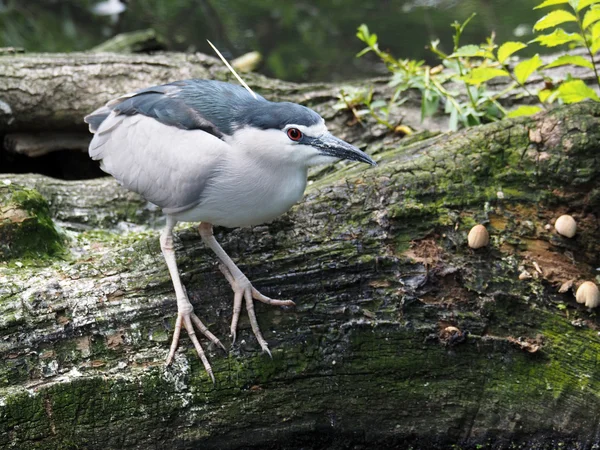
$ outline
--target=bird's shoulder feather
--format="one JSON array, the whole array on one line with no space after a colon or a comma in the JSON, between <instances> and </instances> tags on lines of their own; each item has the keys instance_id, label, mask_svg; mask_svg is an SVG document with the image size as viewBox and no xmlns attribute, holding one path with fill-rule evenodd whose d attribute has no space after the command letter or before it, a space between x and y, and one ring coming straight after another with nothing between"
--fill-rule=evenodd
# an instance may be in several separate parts
<instances>
[{"instance_id":1,"label":"bird's shoulder feather","mask_svg":"<svg viewBox=\"0 0 600 450\"><path fill-rule=\"evenodd\" d=\"M100 125L111 114L130 116L140 114L154 119L164 124L186 130L201 130L221 139L232 134L235 130L236 122L236 115L241 115L242 111L246 109L249 104L268 103L264 98L260 96L256 99L242 87L214 80L190 79L142 89L122 96L109 102L103 107L86 116L85 120L90 126L90 131L95 132L99 129Z\"/></svg>"}]
</instances>

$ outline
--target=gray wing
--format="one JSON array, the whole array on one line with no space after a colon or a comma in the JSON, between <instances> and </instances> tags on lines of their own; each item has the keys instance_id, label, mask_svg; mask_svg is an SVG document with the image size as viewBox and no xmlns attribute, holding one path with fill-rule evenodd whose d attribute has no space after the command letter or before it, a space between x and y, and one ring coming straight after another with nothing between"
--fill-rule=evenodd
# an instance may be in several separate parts
<instances>
[{"instance_id":1,"label":"gray wing","mask_svg":"<svg viewBox=\"0 0 600 450\"><path fill-rule=\"evenodd\" d=\"M272 104L261 97L255 98L242 87L213 80L184 80L145 89L119 97L85 117L91 132L95 134L89 148L89 154L93 159L101 161L101 168L112 175L127 188L140 194L149 201L160 206L168 213L184 211L200 203L206 186L218 170L220 162L230 146L224 141L239 127L246 126L250 117L265 118L260 112Z\"/></svg>"},{"instance_id":2,"label":"gray wing","mask_svg":"<svg viewBox=\"0 0 600 450\"><path fill-rule=\"evenodd\" d=\"M90 128L95 133L89 148L89 153L93 160L100 160L102 169L113 176L126 188L140 194L149 201L163 208L166 213L172 213L184 211L197 205L202 201L202 195L211 179L220 169L220 163L223 157L229 150L229 145L214 135L200 129L186 129L167 125L153 118L140 114L132 115L120 114L106 106L89 115Z\"/></svg>"},{"instance_id":3,"label":"gray wing","mask_svg":"<svg viewBox=\"0 0 600 450\"><path fill-rule=\"evenodd\" d=\"M209 120L204 118L199 111L182 99L176 97L181 91L181 87L174 83L150 88L127 94L109 102L83 119L89 126L90 131L94 133L98 130L103 121L113 112L118 115L131 116L139 114L156 119L164 124L187 130L200 129L219 138L223 138L223 133Z\"/></svg>"},{"instance_id":4,"label":"gray wing","mask_svg":"<svg viewBox=\"0 0 600 450\"><path fill-rule=\"evenodd\" d=\"M194 79L178 81L163 85L151 87L127 94L109 102L103 107L95 111L84 119L90 126L90 131L95 132L111 112L128 116L141 114L155 119L164 124L187 130L201 130L222 139L226 135L231 136L235 130L236 125L243 125L240 120L246 118L246 110L248 106L266 105L271 104L262 97L255 98L242 87L223 82L212 80L199 80Z\"/></svg>"}]
</instances>

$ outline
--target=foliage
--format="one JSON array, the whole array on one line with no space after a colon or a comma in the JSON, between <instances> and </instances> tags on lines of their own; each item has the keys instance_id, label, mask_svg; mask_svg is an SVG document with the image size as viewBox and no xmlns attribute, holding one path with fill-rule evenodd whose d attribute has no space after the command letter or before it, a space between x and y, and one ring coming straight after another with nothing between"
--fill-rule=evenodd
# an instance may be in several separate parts
<instances>
[{"instance_id":1,"label":"foliage","mask_svg":"<svg viewBox=\"0 0 600 450\"><path fill-rule=\"evenodd\" d=\"M381 100L373 101L373 88L366 93L363 89L353 88L341 90L339 97L341 101L333 107L338 110L345 109L351 110L355 118L358 122L362 123L362 117L369 115L379 123L391 129L395 127L389 120L389 111L392 106L398 106L406 100L398 101L395 95L388 102ZM357 108L364 105L364 108L359 109Z\"/></svg>"},{"instance_id":2,"label":"foliage","mask_svg":"<svg viewBox=\"0 0 600 450\"><path fill-rule=\"evenodd\" d=\"M205 39L210 39L230 59L251 51L258 51L264 56L259 72L278 79L313 82L363 78L376 75L376 69L369 60L352 60L352 56L362 48L360 41L348 38L365 17L377 24L379 37L395 53L421 60L429 55L429 51L413 42L426 42L432 32L446 40L451 36L446 23L484 8L491 18L508 9L512 13L495 24L499 36L507 36L522 22L532 21L534 0L505 0L491 3L487 0L460 2L453 0L438 0L417 5L407 12L406 1L382 2L378 0L364 0L283 2L279 0L131 0L115 24L111 17L92 14L94 6L106 0L0 0L0 47L21 47L30 52L66 52L87 50L120 33L137 31L152 28L163 38L169 51L201 52L214 55ZM468 29L469 40L478 41L488 34L489 22L481 21Z\"/></svg>"},{"instance_id":3,"label":"foliage","mask_svg":"<svg viewBox=\"0 0 600 450\"><path fill-rule=\"evenodd\" d=\"M556 6L560 7L545 15L536 22L533 29L538 35L528 43L509 41L497 46L493 34L481 45L461 45L461 39L467 26L475 14L462 23L453 22L454 33L452 53L441 51L439 40L432 41L430 50L441 59L441 65L432 68L421 61L398 59L380 49L377 35L370 32L367 26L363 24L358 28L357 37L367 45L356 57L373 52L382 60L392 74L390 85L395 89L390 103L373 99L373 91L356 91L349 100L345 92L341 93L338 108L347 107L353 111L358 120L367 113L389 128L395 128L389 121L389 110L407 100L408 91L416 89L420 92L422 119L438 112L440 104L444 105L444 112L450 116L449 128L454 130L461 126L470 126L497 120L506 116L511 117L534 114L553 102L572 103L585 100L600 101L598 94L582 80L570 76L558 82L547 82L537 94L539 105L524 105L508 113L498 100L507 94L535 96L527 85L532 75L538 72L544 75L544 70L562 66L579 66L593 70L599 87L600 81L592 55L600 49L600 0L544 0L533 9ZM551 47L568 45L569 50L580 46L587 51L589 59L580 55L564 54L545 64L538 54L511 65L513 55L533 44ZM496 78L509 78L513 81L502 91L491 89ZM577 30L569 32L560 26L574 24ZM367 109L359 109L359 105L364 105Z\"/></svg>"}]
</instances>

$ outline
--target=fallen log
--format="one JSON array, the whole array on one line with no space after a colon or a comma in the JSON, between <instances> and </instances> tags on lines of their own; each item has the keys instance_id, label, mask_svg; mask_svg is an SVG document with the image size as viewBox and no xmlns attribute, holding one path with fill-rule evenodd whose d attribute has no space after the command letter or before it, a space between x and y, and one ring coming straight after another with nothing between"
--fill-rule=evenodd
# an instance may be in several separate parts
<instances>
[{"instance_id":1,"label":"fallen log","mask_svg":"<svg viewBox=\"0 0 600 450\"><path fill-rule=\"evenodd\" d=\"M262 354L245 319L241 324L237 342L227 354L208 348L218 383L213 386L185 338L171 368L164 366L176 309L171 283L158 246L159 213L109 179L70 182L29 175L2 175L0 193L5 198L0 223L16 235L19 224L43 222L25 200L39 191L48 201L47 211L62 237L62 248L33 256L36 245L0 264L0 447L119 449L176 448L404 448L482 448L586 448L598 443L600 371L596 362L600 349L597 316L575 302L572 289L598 275L600 184L597 150L600 139L600 106L589 103L560 108L533 117L508 120L411 143L389 134L372 139L367 150L380 164L372 169L342 164L313 173L305 200L276 222L248 229L217 229L219 242L265 295L296 300L297 308L285 311L257 304L260 325L273 352L273 360ZM196 311L218 337L227 337L233 294L192 226L177 231L177 255L184 282ZM467 246L467 231L479 222L491 233L490 245L474 251ZM577 219L577 235L570 240L555 233L551 223L564 212Z\"/></svg>"}]
</instances>

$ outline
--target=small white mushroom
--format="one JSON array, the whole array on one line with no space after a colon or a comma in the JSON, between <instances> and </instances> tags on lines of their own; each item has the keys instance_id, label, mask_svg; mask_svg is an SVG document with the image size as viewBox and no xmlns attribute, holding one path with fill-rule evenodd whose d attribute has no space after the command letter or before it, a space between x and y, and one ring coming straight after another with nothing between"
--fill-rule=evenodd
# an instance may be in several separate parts
<instances>
[{"instance_id":1,"label":"small white mushroom","mask_svg":"<svg viewBox=\"0 0 600 450\"><path fill-rule=\"evenodd\" d=\"M474 249L478 249L487 246L489 243L489 234L486 228L483 225L479 224L473 227L470 231L468 235L468 246Z\"/></svg>"},{"instance_id":2,"label":"small white mushroom","mask_svg":"<svg viewBox=\"0 0 600 450\"><path fill-rule=\"evenodd\" d=\"M241 72L251 72L255 70L262 60L262 54L256 51L252 51L232 60L231 64L233 68Z\"/></svg>"},{"instance_id":3,"label":"small white mushroom","mask_svg":"<svg viewBox=\"0 0 600 450\"><path fill-rule=\"evenodd\" d=\"M596 284L590 281L586 281L579 286L576 293L576 301L579 303L585 304L586 307L590 308L594 308L600 305L600 292Z\"/></svg>"},{"instance_id":4,"label":"small white mushroom","mask_svg":"<svg viewBox=\"0 0 600 450\"><path fill-rule=\"evenodd\" d=\"M572 216L568 215L561 215L556 221L554 226L557 232L563 236L571 238L576 234L577 225L575 221Z\"/></svg>"}]
</instances>

